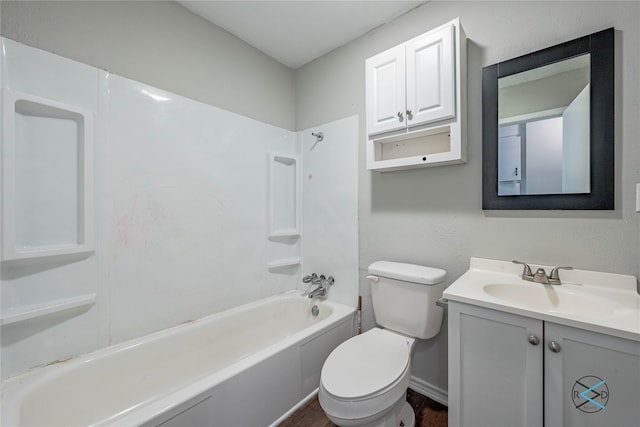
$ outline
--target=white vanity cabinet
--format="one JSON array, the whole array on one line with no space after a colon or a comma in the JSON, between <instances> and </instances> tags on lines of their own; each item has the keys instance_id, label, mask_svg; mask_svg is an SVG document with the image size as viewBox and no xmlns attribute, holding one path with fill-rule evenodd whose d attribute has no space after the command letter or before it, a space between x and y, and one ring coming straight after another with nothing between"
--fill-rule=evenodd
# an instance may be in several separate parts
<instances>
[{"instance_id":1,"label":"white vanity cabinet","mask_svg":"<svg viewBox=\"0 0 640 427\"><path fill-rule=\"evenodd\" d=\"M466 160L465 150L464 119L466 111L466 77L465 48L466 40L458 18L444 25L385 51L366 60L366 103L368 143L367 148L367 168L383 171L461 162Z\"/></svg>"},{"instance_id":2,"label":"white vanity cabinet","mask_svg":"<svg viewBox=\"0 0 640 427\"><path fill-rule=\"evenodd\" d=\"M465 304L449 301L448 308L449 360L449 388L448 392L449 414L449 426L484 427L543 426L543 382L542 321ZM538 340L538 344L529 343L528 336L533 336L532 341Z\"/></svg>"},{"instance_id":3,"label":"white vanity cabinet","mask_svg":"<svg viewBox=\"0 0 640 427\"><path fill-rule=\"evenodd\" d=\"M449 426L497 427L506 426L589 426L626 427L638 424L640 403L640 342L612 336L459 302L449 301Z\"/></svg>"},{"instance_id":4,"label":"white vanity cabinet","mask_svg":"<svg viewBox=\"0 0 640 427\"><path fill-rule=\"evenodd\" d=\"M567 427L596 426L619 427L636 426L640 424L640 342L620 338L548 322L544 322L545 344L544 364L545 370L544 388L545 404L545 426L562 426Z\"/></svg>"}]
</instances>

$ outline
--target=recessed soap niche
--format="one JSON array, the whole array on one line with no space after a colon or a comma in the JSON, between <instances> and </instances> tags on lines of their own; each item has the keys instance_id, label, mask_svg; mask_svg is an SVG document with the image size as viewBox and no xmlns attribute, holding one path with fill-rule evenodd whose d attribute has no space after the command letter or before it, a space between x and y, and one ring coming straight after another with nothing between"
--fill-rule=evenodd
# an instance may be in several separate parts
<instances>
[{"instance_id":1,"label":"recessed soap niche","mask_svg":"<svg viewBox=\"0 0 640 427\"><path fill-rule=\"evenodd\" d=\"M268 239L288 246L287 244L300 237L300 162L298 156L273 153L268 153L269 189L268 196L269 200L268 217L269 230ZM271 272L296 268L301 262L301 256L295 255L273 260L267 262L267 267Z\"/></svg>"},{"instance_id":2,"label":"recessed soap niche","mask_svg":"<svg viewBox=\"0 0 640 427\"><path fill-rule=\"evenodd\" d=\"M93 251L93 112L29 94L6 89L3 93L3 126L2 243L2 261L8 261L89 252Z\"/></svg>"},{"instance_id":3,"label":"recessed soap niche","mask_svg":"<svg viewBox=\"0 0 640 427\"><path fill-rule=\"evenodd\" d=\"M282 155L273 153L269 153L269 173L270 177L269 198L269 222L270 226L269 237L278 237L297 236L300 234L299 219L299 161L297 156Z\"/></svg>"}]
</instances>

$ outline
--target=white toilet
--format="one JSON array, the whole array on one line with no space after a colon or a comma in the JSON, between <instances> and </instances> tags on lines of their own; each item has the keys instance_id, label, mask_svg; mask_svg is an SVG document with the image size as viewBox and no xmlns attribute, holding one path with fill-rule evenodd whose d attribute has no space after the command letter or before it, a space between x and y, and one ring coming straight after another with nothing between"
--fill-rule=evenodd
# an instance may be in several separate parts
<instances>
[{"instance_id":1,"label":"white toilet","mask_svg":"<svg viewBox=\"0 0 640 427\"><path fill-rule=\"evenodd\" d=\"M374 426L387 427L398 426L411 427L415 425L415 417L412 409L406 401L406 392L410 379L410 359L416 339L426 339L435 336L440 331L444 310L434 304L442 295L445 285L446 271L439 269L402 263L378 261L368 267L375 322L386 329L374 328L341 344L329 355L322 368L319 392L319 402L329 419L338 426Z\"/></svg>"}]
</instances>

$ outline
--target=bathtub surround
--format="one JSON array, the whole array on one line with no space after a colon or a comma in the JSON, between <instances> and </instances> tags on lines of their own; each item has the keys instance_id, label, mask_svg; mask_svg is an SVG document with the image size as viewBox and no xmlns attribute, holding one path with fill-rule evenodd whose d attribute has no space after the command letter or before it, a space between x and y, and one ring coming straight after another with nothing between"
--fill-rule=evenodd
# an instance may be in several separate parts
<instances>
[{"instance_id":1,"label":"bathtub surround","mask_svg":"<svg viewBox=\"0 0 640 427\"><path fill-rule=\"evenodd\" d=\"M358 116L350 117L319 125L300 132L303 165L302 182L303 194L304 232L302 245L304 258L303 275L315 273L334 276L335 283L329 290L329 299L355 307L358 295L358 247L357 164ZM322 141L311 134L321 132L323 136Z\"/></svg>"},{"instance_id":2,"label":"bathtub surround","mask_svg":"<svg viewBox=\"0 0 640 427\"><path fill-rule=\"evenodd\" d=\"M2 263L2 375L4 379L36 366L51 363L141 336L292 289L306 290L301 282L302 240L301 228L305 221L300 193L287 204L289 189L301 187L301 168L284 175L297 183L275 181L276 189L267 178L274 158L303 160L301 145L305 135L269 125L3 38L2 87L89 110L95 121L95 181L86 183L95 193L96 251L75 255L39 258L29 261L7 261ZM307 175L316 176L305 190L309 203L307 217L309 242L341 242L332 259L320 261L319 253L308 246L309 265L337 278L333 298L355 307L357 296L357 235L355 151L357 116L322 126L327 138L308 152ZM272 237L267 211L270 204L291 209L297 204L298 226L294 235ZM298 260L282 268L272 268L274 260ZM4 113L18 115L11 107ZM331 171L323 166L332 161Z\"/></svg>"}]
</instances>

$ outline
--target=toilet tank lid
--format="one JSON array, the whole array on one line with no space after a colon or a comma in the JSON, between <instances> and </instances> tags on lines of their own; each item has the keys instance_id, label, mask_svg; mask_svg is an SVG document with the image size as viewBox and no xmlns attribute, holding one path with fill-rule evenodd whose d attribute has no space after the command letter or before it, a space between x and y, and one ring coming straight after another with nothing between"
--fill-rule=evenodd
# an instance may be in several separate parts
<instances>
[{"instance_id":1,"label":"toilet tank lid","mask_svg":"<svg viewBox=\"0 0 640 427\"><path fill-rule=\"evenodd\" d=\"M425 266L404 263L384 261L378 261L371 264L368 269L369 274L410 282L429 285L433 285L441 283L446 279L446 271L441 269Z\"/></svg>"}]
</instances>

